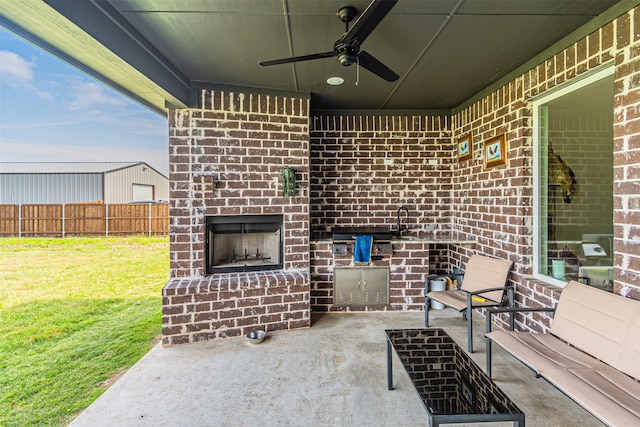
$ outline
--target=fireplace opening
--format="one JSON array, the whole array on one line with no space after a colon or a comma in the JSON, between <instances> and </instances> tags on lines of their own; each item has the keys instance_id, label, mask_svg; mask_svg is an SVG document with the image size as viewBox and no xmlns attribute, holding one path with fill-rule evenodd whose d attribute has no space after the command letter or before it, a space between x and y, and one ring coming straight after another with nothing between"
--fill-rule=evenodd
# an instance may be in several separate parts
<instances>
[{"instance_id":1,"label":"fireplace opening","mask_svg":"<svg viewBox=\"0 0 640 427\"><path fill-rule=\"evenodd\" d=\"M252 215L250 216L216 216L206 217L205 259L206 265L206 273L211 274L227 272L236 272L274 270L283 268L283 235L282 230L283 220L282 215Z\"/></svg>"}]
</instances>

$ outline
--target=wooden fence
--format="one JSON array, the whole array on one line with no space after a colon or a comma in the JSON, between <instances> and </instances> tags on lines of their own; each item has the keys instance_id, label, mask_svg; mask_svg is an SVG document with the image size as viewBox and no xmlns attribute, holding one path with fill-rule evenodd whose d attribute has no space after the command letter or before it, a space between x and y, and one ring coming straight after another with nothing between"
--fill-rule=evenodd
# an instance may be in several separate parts
<instances>
[{"instance_id":1,"label":"wooden fence","mask_svg":"<svg viewBox=\"0 0 640 427\"><path fill-rule=\"evenodd\" d=\"M8 236L29 237L38 236L63 237L71 235L76 236L100 236L141 234L152 235L167 235L169 231L169 203L155 204L123 204L75 203L73 204L51 204L35 205L31 204L17 205L0 205L0 236Z\"/></svg>"}]
</instances>

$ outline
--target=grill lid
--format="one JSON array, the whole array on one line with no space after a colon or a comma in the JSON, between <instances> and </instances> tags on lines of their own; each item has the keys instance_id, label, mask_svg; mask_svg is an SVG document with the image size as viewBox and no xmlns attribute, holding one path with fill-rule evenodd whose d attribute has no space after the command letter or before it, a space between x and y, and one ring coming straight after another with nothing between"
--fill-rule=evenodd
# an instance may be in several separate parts
<instances>
[{"instance_id":1,"label":"grill lid","mask_svg":"<svg viewBox=\"0 0 640 427\"><path fill-rule=\"evenodd\" d=\"M392 238L393 232L386 228L378 227L337 227L332 229L332 236L333 240L343 241L346 240L354 240L354 236L365 235L371 235L375 241L390 241Z\"/></svg>"}]
</instances>

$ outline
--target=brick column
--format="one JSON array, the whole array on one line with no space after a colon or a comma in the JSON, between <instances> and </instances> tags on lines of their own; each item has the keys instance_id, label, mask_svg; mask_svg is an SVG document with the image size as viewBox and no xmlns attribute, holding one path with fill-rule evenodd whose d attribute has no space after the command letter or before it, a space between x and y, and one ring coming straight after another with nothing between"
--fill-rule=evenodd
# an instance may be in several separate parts
<instances>
[{"instance_id":1,"label":"brick column","mask_svg":"<svg viewBox=\"0 0 640 427\"><path fill-rule=\"evenodd\" d=\"M170 147L171 249L171 280L163 289L163 343L167 345L241 335L253 329L274 330L309 326L309 107L309 99L208 90L201 90L198 109L171 110L169 116ZM256 215L282 214L284 222L284 270L272 272L205 275L204 240L205 216ZM295 170L297 183L296 198L282 197L281 170L288 165Z\"/></svg>"}]
</instances>

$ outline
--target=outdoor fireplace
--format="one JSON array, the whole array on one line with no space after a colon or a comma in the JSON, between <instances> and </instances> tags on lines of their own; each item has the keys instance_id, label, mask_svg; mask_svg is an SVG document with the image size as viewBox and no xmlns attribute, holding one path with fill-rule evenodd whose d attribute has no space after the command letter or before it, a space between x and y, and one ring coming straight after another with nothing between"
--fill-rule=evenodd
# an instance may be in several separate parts
<instances>
[{"instance_id":1,"label":"outdoor fireplace","mask_svg":"<svg viewBox=\"0 0 640 427\"><path fill-rule=\"evenodd\" d=\"M283 235L282 231L283 219L282 215L250 215L248 216L214 216L206 217L205 260L207 274L231 272L259 271L283 269Z\"/></svg>"}]
</instances>

